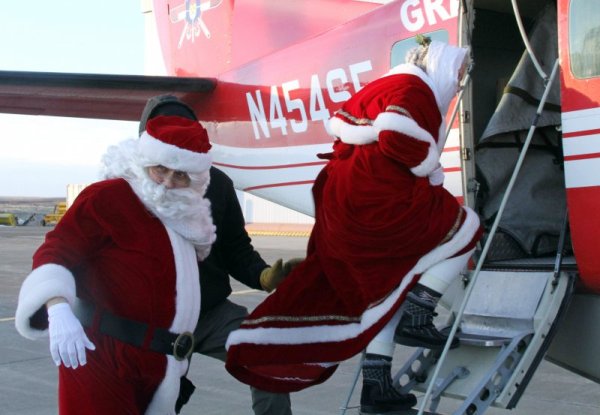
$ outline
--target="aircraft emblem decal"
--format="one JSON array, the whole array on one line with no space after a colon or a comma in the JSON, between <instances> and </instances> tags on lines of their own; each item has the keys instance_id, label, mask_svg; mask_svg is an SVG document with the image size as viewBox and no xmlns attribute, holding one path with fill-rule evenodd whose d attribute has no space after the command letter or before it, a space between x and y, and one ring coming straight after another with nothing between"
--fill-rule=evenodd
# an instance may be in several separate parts
<instances>
[{"instance_id":1,"label":"aircraft emblem decal","mask_svg":"<svg viewBox=\"0 0 600 415\"><path fill-rule=\"evenodd\" d=\"M170 19L172 23L185 22L183 29L182 29L178 44L178 48L182 47L184 40L194 42L201 32L208 40L212 37L210 31L202 18L202 14L207 11L219 7L223 0L185 0L185 2L173 8L170 14Z\"/></svg>"}]
</instances>

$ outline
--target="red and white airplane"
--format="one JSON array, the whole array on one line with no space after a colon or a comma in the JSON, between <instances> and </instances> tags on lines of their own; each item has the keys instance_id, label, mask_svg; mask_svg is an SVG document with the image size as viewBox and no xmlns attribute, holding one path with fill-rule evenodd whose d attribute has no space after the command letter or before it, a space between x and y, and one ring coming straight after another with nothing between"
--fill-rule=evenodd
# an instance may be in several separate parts
<instances>
[{"instance_id":1,"label":"red and white airplane","mask_svg":"<svg viewBox=\"0 0 600 415\"><path fill-rule=\"evenodd\" d=\"M511 173L526 137L531 131L533 155L524 158L522 175L515 178L513 202L506 202L510 218L497 222L500 235L489 247L489 259L483 264L484 281L506 279L517 291L531 293L531 314L500 306L488 311L494 319L483 319L482 303L466 302L464 331L469 332L469 318L498 335L495 325L523 329L527 333L511 359L518 361L486 405L513 408L542 356L596 381L600 382L600 330L596 322L600 314L600 128L600 9L593 0L279 0L146 0L142 9L154 28L166 74L162 76L124 76L0 71L0 112L138 121L147 98L165 93L177 95L192 106L211 135L214 164L234 179L235 187L307 214L312 214L311 184L325 163L315 155L331 151L332 137L327 133L326 122L347 98L403 60L406 51L414 46L415 34L424 33L435 39L471 47L475 63L456 118L448 114L450 129L442 157L446 187L460 200L478 209L490 229L502 207L498 206ZM473 382L455 379L443 393L467 398L474 388ZM546 282L521 284L534 274L549 275ZM471 356L487 342L474 342L463 350ZM525 114L529 125L508 125ZM497 377L499 372L490 369L470 371ZM486 294L494 298L504 298L495 291ZM564 216L569 223L561 232ZM521 298L509 290L509 298Z\"/></svg>"}]
</instances>

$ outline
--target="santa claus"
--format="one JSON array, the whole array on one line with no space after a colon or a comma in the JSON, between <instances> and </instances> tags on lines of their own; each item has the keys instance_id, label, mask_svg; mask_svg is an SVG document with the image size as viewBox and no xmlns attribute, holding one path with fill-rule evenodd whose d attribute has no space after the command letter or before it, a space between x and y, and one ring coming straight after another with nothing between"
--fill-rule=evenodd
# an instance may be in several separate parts
<instances>
[{"instance_id":1,"label":"santa claus","mask_svg":"<svg viewBox=\"0 0 600 415\"><path fill-rule=\"evenodd\" d=\"M439 297L466 264L480 235L479 219L472 210L463 206L442 186L443 170L439 161L445 138L444 117L468 63L468 50L437 42L425 41L407 55L407 62L367 85L346 102L330 121L329 130L336 138L328 163L318 176L313 187L315 207L315 224L309 241L307 257L278 288L274 295L269 296L228 339L228 370L239 379L256 387L276 391L294 391L322 382L332 374L338 363L366 349L360 413L371 414L407 409L417 403L413 394L401 395L392 386L390 363L396 341L413 346L441 348L447 339L433 325L433 310ZM406 298L407 307L401 311L400 307Z\"/></svg>"},{"instance_id":2,"label":"santa claus","mask_svg":"<svg viewBox=\"0 0 600 415\"><path fill-rule=\"evenodd\" d=\"M197 122L177 116L152 118L139 139L125 141L109 149L103 159L106 179L85 188L33 257L33 269L21 286L16 317L16 327L20 334L32 340L49 335L51 355L59 370L59 414L174 414L181 380L188 368L188 357L193 348L193 334L200 310L200 295L198 261L206 257L215 238L209 203L203 196L207 188L211 163L210 146L206 130Z\"/></svg>"}]
</instances>

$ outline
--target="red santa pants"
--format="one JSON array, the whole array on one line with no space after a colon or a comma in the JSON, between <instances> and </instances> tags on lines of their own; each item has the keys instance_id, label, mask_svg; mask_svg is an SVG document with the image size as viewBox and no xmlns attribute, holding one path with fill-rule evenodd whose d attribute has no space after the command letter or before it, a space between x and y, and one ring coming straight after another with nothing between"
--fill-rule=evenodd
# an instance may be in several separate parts
<instances>
[{"instance_id":1,"label":"red santa pants","mask_svg":"<svg viewBox=\"0 0 600 415\"><path fill-rule=\"evenodd\" d=\"M139 415L144 414L165 374L166 362L166 357L154 352L142 350L136 347L125 344L105 336L90 336L90 340L97 346L95 351L86 351L87 364L76 369L66 368L62 364L59 368L59 415L112 415L116 414L129 415Z\"/></svg>"}]
</instances>

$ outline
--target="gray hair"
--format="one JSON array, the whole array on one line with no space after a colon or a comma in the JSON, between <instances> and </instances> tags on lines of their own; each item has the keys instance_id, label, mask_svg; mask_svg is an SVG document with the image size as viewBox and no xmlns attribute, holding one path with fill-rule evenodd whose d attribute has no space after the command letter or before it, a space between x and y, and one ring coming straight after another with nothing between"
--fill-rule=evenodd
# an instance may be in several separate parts
<instances>
[{"instance_id":1,"label":"gray hair","mask_svg":"<svg viewBox=\"0 0 600 415\"><path fill-rule=\"evenodd\" d=\"M428 51L429 51L429 43L424 45L419 45L410 49L407 53L405 58L405 62L408 63L413 64L421 69L426 72Z\"/></svg>"}]
</instances>

